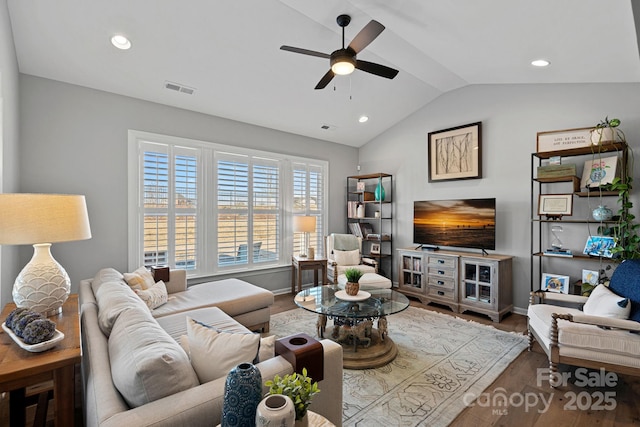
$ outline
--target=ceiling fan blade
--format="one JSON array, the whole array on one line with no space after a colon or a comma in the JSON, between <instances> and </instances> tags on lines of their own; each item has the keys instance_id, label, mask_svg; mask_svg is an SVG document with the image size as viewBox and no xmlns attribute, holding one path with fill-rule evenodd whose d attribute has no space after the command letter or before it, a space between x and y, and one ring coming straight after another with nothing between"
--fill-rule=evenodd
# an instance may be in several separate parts
<instances>
[{"instance_id":1,"label":"ceiling fan blade","mask_svg":"<svg viewBox=\"0 0 640 427\"><path fill-rule=\"evenodd\" d=\"M279 48L282 50L313 56L324 58L330 58L330 54L299 48L284 45Z\"/></svg>"},{"instance_id":2,"label":"ceiling fan blade","mask_svg":"<svg viewBox=\"0 0 640 427\"><path fill-rule=\"evenodd\" d=\"M318 83L315 88L316 90L325 88L333 78L335 76L334 72L330 69L329 70L322 78Z\"/></svg>"},{"instance_id":3,"label":"ceiling fan blade","mask_svg":"<svg viewBox=\"0 0 640 427\"><path fill-rule=\"evenodd\" d=\"M358 60L356 62L356 68L358 69L372 74L390 79L392 79L398 74L398 70L382 65L366 61Z\"/></svg>"},{"instance_id":4,"label":"ceiling fan blade","mask_svg":"<svg viewBox=\"0 0 640 427\"><path fill-rule=\"evenodd\" d=\"M386 28L381 24L375 20L371 20L354 38L349 45L349 48L353 49L356 54L361 51L380 35L380 33Z\"/></svg>"}]
</instances>

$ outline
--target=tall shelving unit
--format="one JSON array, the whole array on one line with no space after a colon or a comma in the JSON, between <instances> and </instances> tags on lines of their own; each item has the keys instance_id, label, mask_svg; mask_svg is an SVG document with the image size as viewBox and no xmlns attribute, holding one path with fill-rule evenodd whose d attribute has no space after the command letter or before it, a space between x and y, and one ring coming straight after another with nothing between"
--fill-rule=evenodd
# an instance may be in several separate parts
<instances>
[{"instance_id":1,"label":"tall shelving unit","mask_svg":"<svg viewBox=\"0 0 640 427\"><path fill-rule=\"evenodd\" d=\"M393 176L386 173L373 173L347 177L347 232L362 236L363 242L362 255L377 261L380 275L391 278L393 265L392 229L393 207L392 198L393 194ZM380 184L384 189L384 198L376 201L376 187ZM372 252L376 245L379 249L379 253ZM366 233L367 225L370 225L370 232ZM362 206L361 210L356 209L358 204Z\"/></svg>"},{"instance_id":2,"label":"tall shelving unit","mask_svg":"<svg viewBox=\"0 0 640 427\"><path fill-rule=\"evenodd\" d=\"M612 260L598 256L592 256L583 254L581 249L575 248L571 256L561 257L545 255L545 237L550 243L551 226L557 225L584 236L598 232L600 226L614 225L616 220L600 221L592 220L589 198L596 198L597 204L608 204L615 216L619 208L618 201L618 192L602 190L588 190L581 188L581 179L577 176L562 176L550 178L540 178L536 176L537 167L542 166L543 162L553 157L560 157L562 162L570 158L576 161L583 161L590 158L618 157L619 175L623 181L627 175L628 147L625 142L603 142L596 146L584 147L555 151L532 153L531 172L531 291L540 289L542 275L552 262L557 270L559 262L580 262L584 269L600 270L603 262L609 264ZM563 218L557 219L545 218L539 215L539 196L545 194L571 193L575 214L569 219Z\"/></svg>"}]
</instances>

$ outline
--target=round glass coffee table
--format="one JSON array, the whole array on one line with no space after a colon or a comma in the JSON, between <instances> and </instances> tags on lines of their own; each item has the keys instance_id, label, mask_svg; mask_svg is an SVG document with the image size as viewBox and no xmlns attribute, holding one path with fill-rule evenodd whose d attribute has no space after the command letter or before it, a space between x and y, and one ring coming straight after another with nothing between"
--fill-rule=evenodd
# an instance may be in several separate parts
<instances>
[{"instance_id":1,"label":"round glass coffee table","mask_svg":"<svg viewBox=\"0 0 640 427\"><path fill-rule=\"evenodd\" d=\"M317 325L317 335L321 338L327 337L343 345L343 367L349 369L364 369L373 368L385 365L392 361L397 355L397 346L388 335L388 325L387 316L401 312L409 306L409 301L407 297L400 293L391 289L369 288L361 287L357 296L353 297L348 295L335 284L305 289L297 294L294 299L296 304L301 308L318 314ZM327 320L333 320L333 326L327 331Z\"/></svg>"}]
</instances>

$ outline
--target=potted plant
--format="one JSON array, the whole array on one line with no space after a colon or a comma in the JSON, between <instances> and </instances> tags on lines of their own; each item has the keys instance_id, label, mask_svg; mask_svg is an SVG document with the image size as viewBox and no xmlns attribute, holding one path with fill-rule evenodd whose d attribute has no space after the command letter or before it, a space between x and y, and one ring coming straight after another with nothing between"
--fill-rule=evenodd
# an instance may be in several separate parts
<instances>
[{"instance_id":1,"label":"potted plant","mask_svg":"<svg viewBox=\"0 0 640 427\"><path fill-rule=\"evenodd\" d=\"M349 268L345 270L345 274L347 281L345 287L345 291L348 295L353 296L357 295L359 291L359 280L363 275L362 271L356 268Z\"/></svg>"},{"instance_id":2,"label":"potted plant","mask_svg":"<svg viewBox=\"0 0 640 427\"><path fill-rule=\"evenodd\" d=\"M623 142L627 140L623 132L618 128L621 122L618 118L608 119L608 115L605 119L600 121L591 131L591 136L590 136L592 144L597 145L606 142Z\"/></svg>"},{"instance_id":3,"label":"potted plant","mask_svg":"<svg viewBox=\"0 0 640 427\"><path fill-rule=\"evenodd\" d=\"M317 382L313 382L311 377L308 377L306 368L303 368L301 373L288 374L283 377L276 375L272 380L268 380L264 383L269 388L269 394L279 394L287 396L291 399L295 407L295 413L296 425L306 425L307 417L307 410L312 401L312 397L320 392Z\"/></svg>"}]
</instances>

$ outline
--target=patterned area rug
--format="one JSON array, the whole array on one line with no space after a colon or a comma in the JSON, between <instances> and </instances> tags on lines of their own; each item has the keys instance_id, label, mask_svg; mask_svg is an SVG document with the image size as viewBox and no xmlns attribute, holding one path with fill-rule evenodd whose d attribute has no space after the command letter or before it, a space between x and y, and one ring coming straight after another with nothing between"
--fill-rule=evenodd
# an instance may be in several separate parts
<instances>
[{"instance_id":1,"label":"patterned area rug","mask_svg":"<svg viewBox=\"0 0 640 427\"><path fill-rule=\"evenodd\" d=\"M465 407L465 395L470 393L478 397L528 345L526 336L501 331L492 327L415 307L410 307L403 312L388 317L390 335L398 347L398 355L394 361L382 368L361 370L344 370L343 409L344 426L448 426ZM300 308L271 316L270 333L280 337L302 332L315 337L316 315Z\"/></svg>"}]
</instances>

